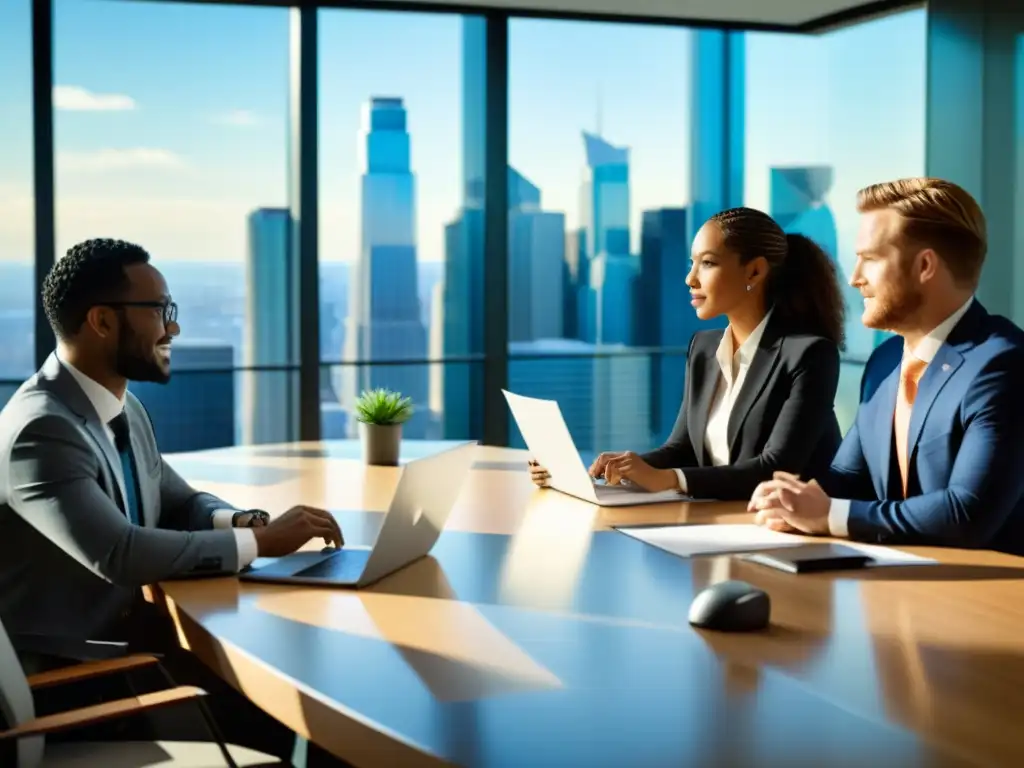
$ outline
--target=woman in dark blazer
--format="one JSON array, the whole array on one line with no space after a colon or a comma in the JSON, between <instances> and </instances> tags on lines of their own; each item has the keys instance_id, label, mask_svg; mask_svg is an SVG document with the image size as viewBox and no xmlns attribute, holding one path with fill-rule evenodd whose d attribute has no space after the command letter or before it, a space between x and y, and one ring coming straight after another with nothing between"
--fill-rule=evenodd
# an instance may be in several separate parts
<instances>
[{"instance_id":1,"label":"woman in dark blazer","mask_svg":"<svg viewBox=\"0 0 1024 768\"><path fill-rule=\"evenodd\" d=\"M698 318L705 320L726 315L728 328L694 333L689 348L683 401L672 434L663 446L647 453L620 452L602 453L590 468L590 474L613 484L627 482L650 491L676 490L695 499L748 500L757 485L781 469L811 479L828 468L842 438L833 407L839 378L839 351L843 344L843 300L834 263L818 245L802 235L786 234L768 214L749 208L735 208L715 214L697 233L692 248L691 268L686 281ZM549 473L531 461L533 482L545 486Z\"/></svg>"}]
</instances>

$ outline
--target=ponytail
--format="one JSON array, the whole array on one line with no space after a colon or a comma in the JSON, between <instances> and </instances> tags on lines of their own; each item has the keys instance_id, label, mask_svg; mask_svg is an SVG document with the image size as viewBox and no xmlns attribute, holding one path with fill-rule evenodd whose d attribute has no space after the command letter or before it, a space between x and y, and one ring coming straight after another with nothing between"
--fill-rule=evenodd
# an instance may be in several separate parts
<instances>
[{"instance_id":1,"label":"ponytail","mask_svg":"<svg viewBox=\"0 0 1024 768\"><path fill-rule=\"evenodd\" d=\"M721 228L726 246L738 254L742 265L762 256L770 266L765 287L767 304L785 319L788 327L797 332L822 336L834 342L840 349L844 349L844 302L835 264L819 245L804 235L785 233L776 221L763 211L746 207L726 209L709 218Z\"/></svg>"},{"instance_id":2,"label":"ponytail","mask_svg":"<svg viewBox=\"0 0 1024 768\"><path fill-rule=\"evenodd\" d=\"M822 336L831 340L841 349L845 348L844 327L845 313L844 300L839 282L836 264L818 244L802 234L786 233L787 253L780 266L769 273L768 300L795 330Z\"/></svg>"}]
</instances>

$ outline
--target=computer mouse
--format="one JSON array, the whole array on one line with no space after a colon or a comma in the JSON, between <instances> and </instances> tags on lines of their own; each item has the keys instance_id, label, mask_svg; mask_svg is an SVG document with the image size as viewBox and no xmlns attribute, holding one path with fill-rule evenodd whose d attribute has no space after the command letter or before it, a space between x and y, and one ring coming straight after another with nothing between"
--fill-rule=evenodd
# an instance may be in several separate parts
<instances>
[{"instance_id":1,"label":"computer mouse","mask_svg":"<svg viewBox=\"0 0 1024 768\"><path fill-rule=\"evenodd\" d=\"M770 610L770 600L768 594L746 582L735 580L730 580L717 583L702 590L692 601L689 612L689 622L693 625L705 629L732 632L756 631L764 628L769 624Z\"/></svg>"}]
</instances>

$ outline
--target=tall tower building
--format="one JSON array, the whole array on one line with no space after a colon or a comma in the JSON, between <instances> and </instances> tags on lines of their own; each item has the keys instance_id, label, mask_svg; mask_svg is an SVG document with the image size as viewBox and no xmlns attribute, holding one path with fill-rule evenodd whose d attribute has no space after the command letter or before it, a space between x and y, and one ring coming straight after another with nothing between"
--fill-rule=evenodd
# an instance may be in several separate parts
<instances>
[{"instance_id":1,"label":"tall tower building","mask_svg":"<svg viewBox=\"0 0 1024 768\"><path fill-rule=\"evenodd\" d=\"M484 206L486 174L486 38L487 22L483 16L462 16L462 75L461 156L462 198L460 207L452 221L445 226L445 258L439 343L446 358L483 354L484 250ZM448 364L444 366L438 381L439 390L434 402L441 410L436 416L442 435L451 439L481 438L483 431L483 365Z\"/></svg>"},{"instance_id":2,"label":"tall tower building","mask_svg":"<svg viewBox=\"0 0 1024 768\"><path fill-rule=\"evenodd\" d=\"M746 41L744 32L706 28L692 30L690 112L692 116L690 144L690 215L687 240L691 244L699 228L716 212L742 205L744 196L746 101Z\"/></svg>"},{"instance_id":3,"label":"tall tower building","mask_svg":"<svg viewBox=\"0 0 1024 768\"><path fill-rule=\"evenodd\" d=\"M564 331L563 302L563 270L565 262L565 218L563 213L541 210L541 192L536 186L510 166L508 170L508 207L509 266L508 335L510 342L530 341L535 339L562 338Z\"/></svg>"},{"instance_id":4,"label":"tall tower building","mask_svg":"<svg viewBox=\"0 0 1024 768\"><path fill-rule=\"evenodd\" d=\"M483 353L483 261L484 213L482 208L463 206L457 219L445 226L445 265L441 300L442 304L440 342L444 357L468 356ZM436 402L442 410L438 416L443 437L451 439L479 438L483 432L482 413L482 365L448 364L443 368L440 394Z\"/></svg>"},{"instance_id":5,"label":"tall tower building","mask_svg":"<svg viewBox=\"0 0 1024 768\"><path fill-rule=\"evenodd\" d=\"M682 401L687 360L685 353L693 334L702 328L724 326L723 320L713 324L701 322L687 300L686 280L689 270L690 246L688 241L689 211L683 207L643 211L642 217L640 258L641 266L634 296L634 345L683 351L652 356L650 364L650 427L653 444L659 444L667 440L674 426Z\"/></svg>"},{"instance_id":6,"label":"tall tower building","mask_svg":"<svg viewBox=\"0 0 1024 768\"><path fill-rule=\"evenodd\" d=\"M246 265L247 297L243 351L244 366L286 365L295 362L292 314L292 289L295 269L290 210L281 208L260 208L248 216L248 257ZM241 437L243 444L283 442L295 439L298 409L298 391L296 378L286 371L243 373L242 382Z\"/></svg>"},{"instance_id":7,"label":"tall tower building","mask_svg":"<svg viewBox=\"0 0 1024 768\"><path fill-rule=\"evenodd\" d=\"M582 188L582 221L586 234L586 253L589 260L589 289L581 299L585 309L586 327L581 329L584 340L601 344L630 344L632 336L632 304L633 282L638 270L637 260L630 255L630 228L629 150L625 147L615 147L599 136L584 132L583 136L587 163L586 175Z\"/></svg>"},{"instance_id":8,"label":"tall tower building","mask_svg":"<svg viewBox=\"0 0 1024 768\"><path fill-rule=\"evenodd\" d=\"M586 292L589 292L589 264L586 253L586 232L582 229L576 228L565 233L565 257L562 270L563 276L563 333L565 338L582 340L586 322L585 312L581 308L581 297L585 299Z\"/></svg>"},{"instance_id":9,"label":"tall tower building","mask_svg":"<svg viewBox=\"0 0 1024 768\"><path fill-rule=\"evenodd\" d=\"M411 167L410 137L406 123L406 110L401 98L373 97L364 110L361 240L360 252L353 271L344 357L345 361L388 361L426 359L427 337L420 309L415 232L415 182ZM350 413L358 396L365 389L382 387L400 392L412 399L417 412L404 431L408 437L423 437L427 422L427 365L347 366L342 404ZM354 434L356 421L349 419L349 432Z\"/></svg>"}]
</instances>

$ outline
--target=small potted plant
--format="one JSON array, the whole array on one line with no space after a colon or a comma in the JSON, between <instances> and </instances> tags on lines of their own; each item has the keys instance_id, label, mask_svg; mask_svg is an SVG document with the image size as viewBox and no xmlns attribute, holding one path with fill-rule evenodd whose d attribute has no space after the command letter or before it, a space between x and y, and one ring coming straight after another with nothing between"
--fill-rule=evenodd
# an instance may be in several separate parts
<instances>
[{"instance_id":1,"label":"small potted plant","mask_svg":"<svg viewBox=\"0 0 1024 768\"><path fill-rule=\"evenodd\" d=\"M358 421L364 460L366 464L396 466L399 460L402 426L412 415L413 409L411 399L396 392L381 388L363 391L357 401L355 413Z\"/></svg>"}]
</instances>

